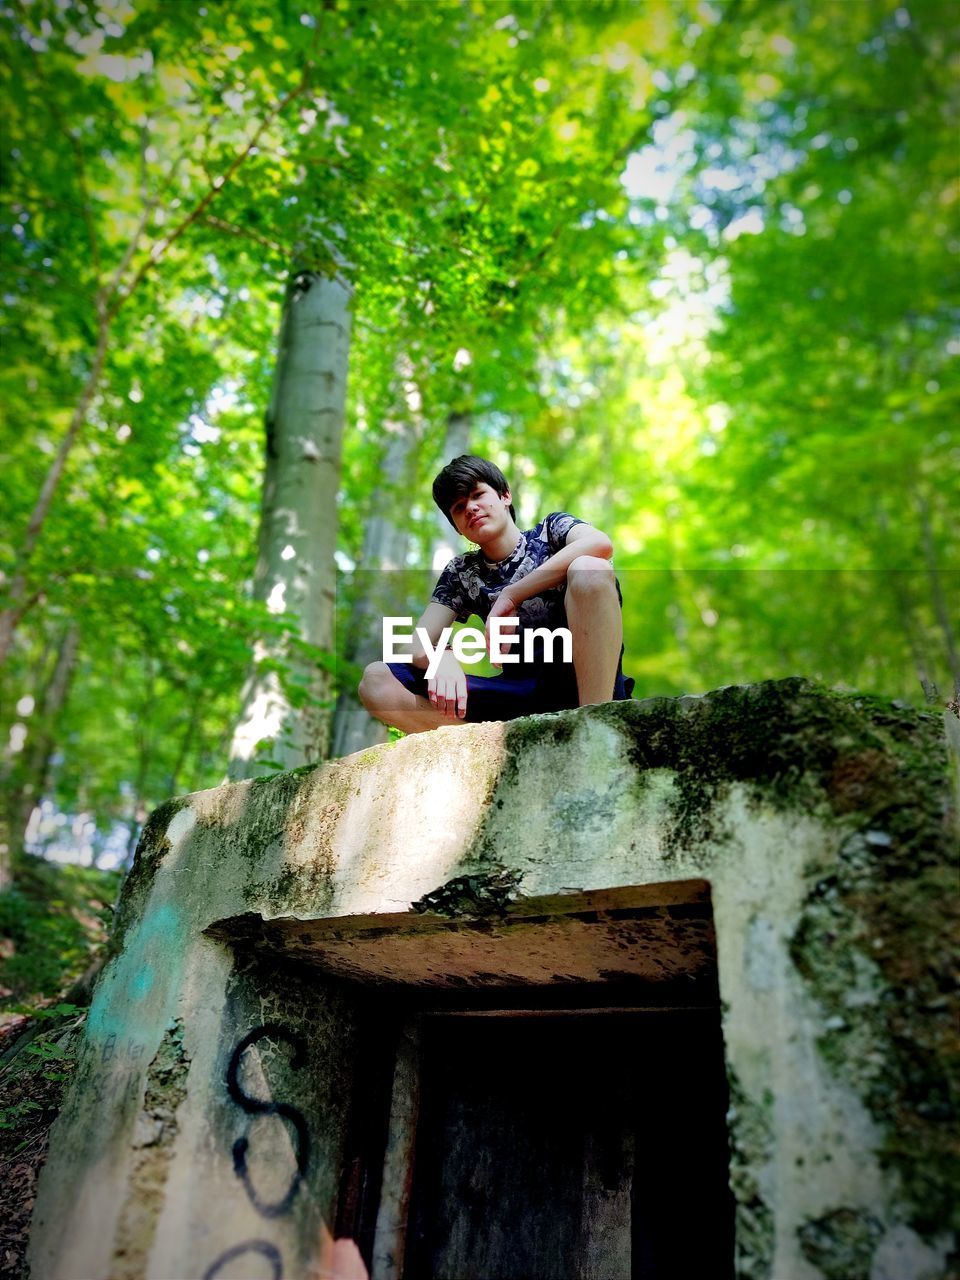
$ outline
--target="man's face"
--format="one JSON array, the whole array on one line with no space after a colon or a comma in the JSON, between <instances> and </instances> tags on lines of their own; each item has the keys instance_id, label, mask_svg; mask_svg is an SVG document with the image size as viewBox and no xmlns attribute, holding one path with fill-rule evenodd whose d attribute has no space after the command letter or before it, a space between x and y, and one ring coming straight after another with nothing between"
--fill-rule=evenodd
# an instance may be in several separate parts
<instances>
[{"instance_id":1,"label":"man's face","mask_svg":"<svg viewBox=\"0 0 960 1280\"><path fill-rule=\"evenodd\" d=\"M481 482L468 495L458 498L450 508L450 516L458 532L470 541L481 544L498 535L506 526L510 519L509 513L510 493L500 495L488 484Z\"/></svg>"}]
</instances>

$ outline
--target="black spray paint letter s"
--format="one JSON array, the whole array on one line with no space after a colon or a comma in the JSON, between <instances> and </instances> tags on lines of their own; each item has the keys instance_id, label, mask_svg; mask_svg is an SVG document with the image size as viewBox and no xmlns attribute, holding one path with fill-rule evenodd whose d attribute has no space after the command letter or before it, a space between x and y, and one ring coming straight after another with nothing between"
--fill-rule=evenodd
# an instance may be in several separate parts
<instances>
[{"instance_id":1,"label":"black spray paint letter s","mask_svg":"<svg viewBox=\"0 0 960 1280\"><path fill-rule=\"evenodd\" d=\"M297 1169L284 1196L273 1202L263 1202L250 1181L247 1158L249 1139L245 1136L237 1139L233 1147L233 1159L235 1172L242 1182L252 1204L263 1217L272 1218L280 1216L289 1210L308 1168L310 1149L310 1136L306 1122L301 1112L289 1103L258 1099L246 1093L239 1082L239 1071L243 1055L249 1047L265 1038L288 1044L294 1049L290 1064L293 1069L301 1068L306 1063L306 1047L301 1037L276 1024L265 1024L247 1033L236 1046L230 1060L226 1076L227 1089L231 1099L247 1113L253 1115L276 1115L287 1121L294 1129Z\"/></svg>"}]
</instances>

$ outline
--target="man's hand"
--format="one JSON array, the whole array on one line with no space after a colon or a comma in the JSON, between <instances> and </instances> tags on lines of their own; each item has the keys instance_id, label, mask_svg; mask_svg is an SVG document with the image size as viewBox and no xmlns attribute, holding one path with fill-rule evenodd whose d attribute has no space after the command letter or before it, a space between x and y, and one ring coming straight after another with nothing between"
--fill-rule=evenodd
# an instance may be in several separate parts
<instances>
[{"instance_id":1,"label":"man's hand","mask_svg":"<svg viewBox=\"0 0 960 1280\"><path fill-rule=\"evenodd\" d=\"M436 676L427 681L428 696L431 705L442 714L461 719L465 718L467 703L467 690L466 677L461 665L448 649L441 657Z\"/></svg>"},{"instance_id":2,"label":"man's hand","mask_svg":"<svg viewBox=\"0 0 960 1280\"><path fill-rule=\"evenodd\" d=\"M500 593L491 608L486 621L485 638L488 656L493 660L491 648L491 623L496 618L513 619L519 625L518 611L520 602L515 601L508 588L504 588ZM519 639L515 626L512 633L508 630L501 633L500 646L501 650L510 650ZM502 663L493 662L495 666L502 667Z\"/></svg>"}]
</instances>

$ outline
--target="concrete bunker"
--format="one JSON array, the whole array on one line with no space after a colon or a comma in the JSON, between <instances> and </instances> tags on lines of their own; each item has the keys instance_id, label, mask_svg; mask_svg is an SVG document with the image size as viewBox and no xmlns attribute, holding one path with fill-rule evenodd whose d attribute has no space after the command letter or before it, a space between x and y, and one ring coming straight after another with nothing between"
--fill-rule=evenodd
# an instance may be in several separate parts
<instances>
[{"instance_id":1,"label":"concrete bunker","mask_svg":"<svg viewBox=\"0 0 960 1280\"><path fill-rule=\"evenodd\" d=\"M362 1050L352 1092L335 1235L356 1241L371 1280L411 1277L565 1280L572 1275L634 1280L678 1273L733 1277L733 1201L729 1189L725 1114L727 1106L713 922L708 885L700 880L524 900L485 917L448 920L434 914L302 921L244 916L214 923L206 932L243 952L312 970L320 981L340 981L355 1000ZM697 1204L698 1231L684 1230L689 1204Z\"/></svg>"},{"instance_id":2,"label":"concrete bunker","mask_svg":"<svg viewBox=\"0 0 960 1280\"><path fill-rule=\"evenodd\" d=\"M717 1211L709 1274L725 1274L733 1213L732 1275L747 1280L945 1280L956 1253L955 1099L960 1089L950 1002L956 934L956 763L948 756L940 717L794 680L434 732L303 772L219 788L168 803L148 823L118 911L114 953L97 986L73 1086L53 1133L35 1212L30 1264L42 1280L362 1280L374 1275L450 1274L468 1248L511 1259L519 1248L516 1215L544 1212L519 1186L567 1203L562 1230L538 1236L581 1275L665 1276L656 1229L695 1236L702 1215L656 1200L672 1176L651 1152L651 1132L620 1123L637 1099L671 1160L684 1147L683 1070L695 1060L716 1099L693 1124L697 1142L712 1125L716 1141L703 1148ZM639 1083L619 1064L639 1059L652 1019L669 1063ZM539 1124L547 1153L533 1171L522 1162ZM482 1154L482 1135L508 1170L498 1184ZM644 1195L664 1222L641 1228ZM496 1229L480 1237L478 1204ZM591 1099L589 1108L560 1107L574 1095ZM526 1124L530 1141L508 1142Z\"/></svg>"}]
</instances>

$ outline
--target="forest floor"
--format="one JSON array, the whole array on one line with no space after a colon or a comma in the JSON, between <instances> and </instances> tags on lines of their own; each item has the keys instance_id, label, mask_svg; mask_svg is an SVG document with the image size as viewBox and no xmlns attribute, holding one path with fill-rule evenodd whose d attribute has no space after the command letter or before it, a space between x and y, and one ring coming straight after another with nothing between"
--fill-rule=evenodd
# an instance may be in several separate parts
<instances>
[{"instance_id":1,"label":"forest floor","mask_svg":"<svg viewBox=\"0 0 960 1280\"><path fill-rule=\"evenodd\" d=\"M105 950L120 874L28 857L18 868L14 886L0 896L0 1280L22 1280L38 1175L46 1160L50 1127L57 1116L73 1067L91 987Z\"/></svg>"}]
</instances>

